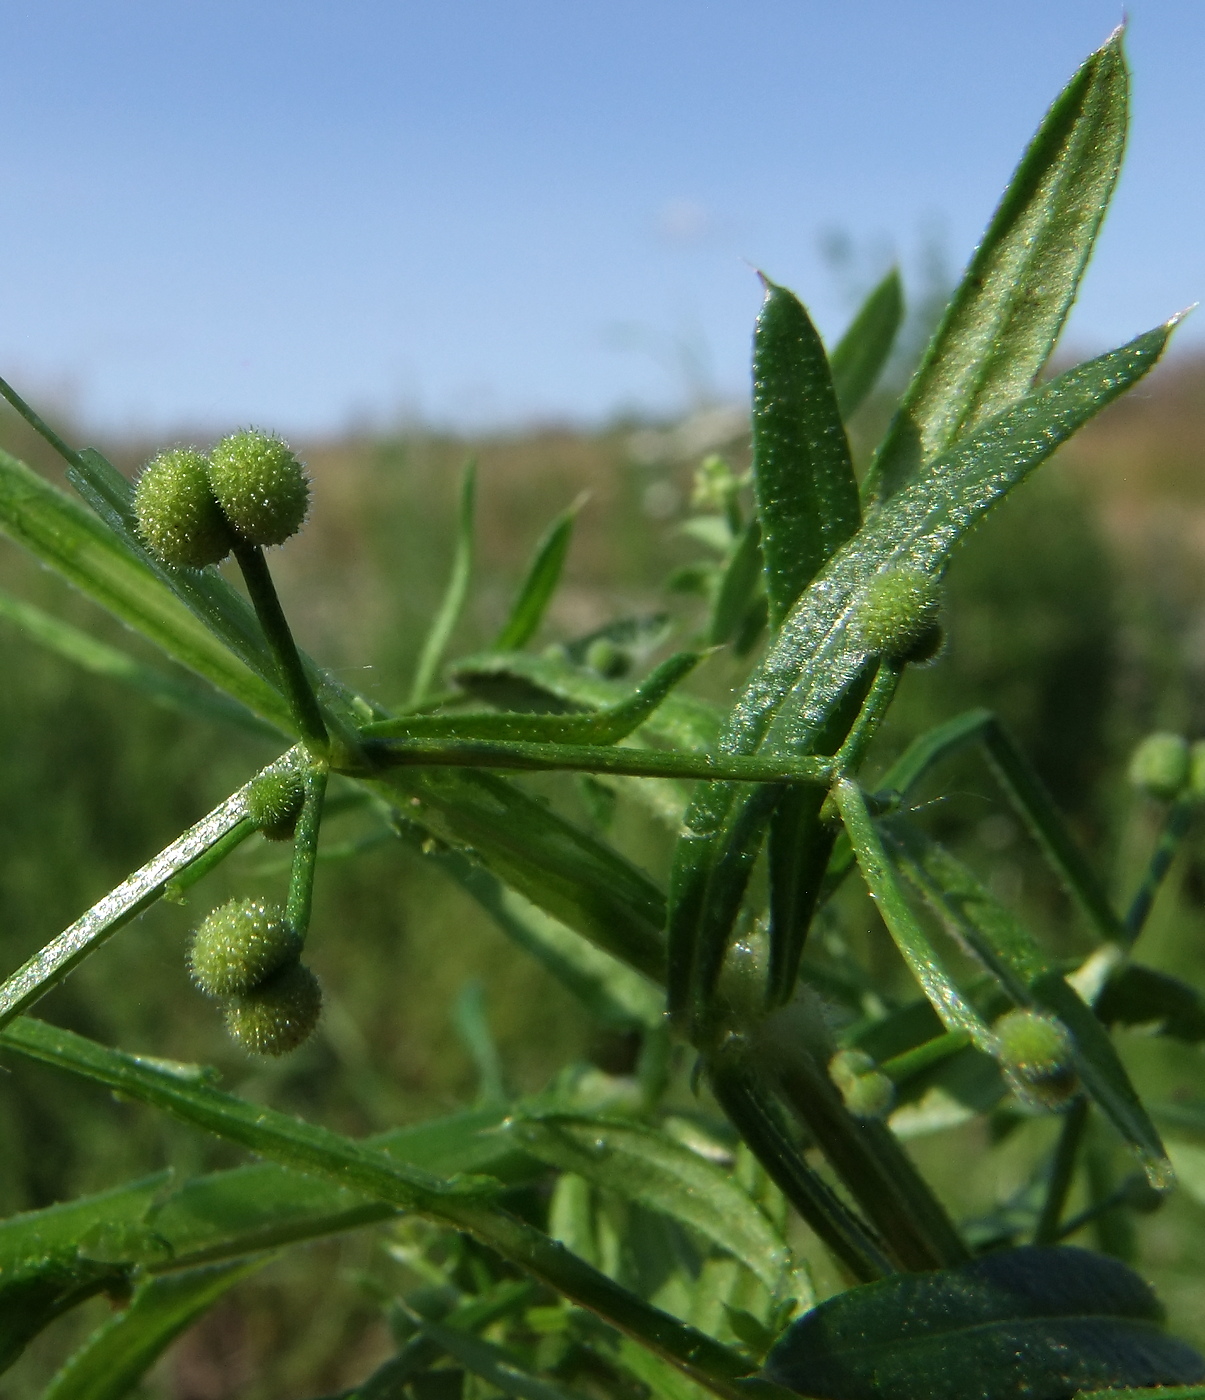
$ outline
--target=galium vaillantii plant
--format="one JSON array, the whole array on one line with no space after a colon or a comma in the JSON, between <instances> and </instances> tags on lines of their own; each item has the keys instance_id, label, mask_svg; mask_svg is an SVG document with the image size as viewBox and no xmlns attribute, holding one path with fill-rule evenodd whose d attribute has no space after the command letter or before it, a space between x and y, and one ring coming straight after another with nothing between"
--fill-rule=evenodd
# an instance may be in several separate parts
<instances>
[{"instance_id":1,"label":"galium vaillantii plant","mask_svg":"<svg viewBox=\"0 0 1205 1400\"><path fill-rule=\"evenodd\" d=\"M794 294L768 280L754 339L751 480L709 461L699 480L727 541L703 580L709 609L699 649L674 653L633 686L622 680L629 623L558 651L530 649L561 574L574 512L549 528L491 651L446 665L444 651L463 602L472 519L472 473L466 477L457 570L422 653L410 702L389 709L346 688L297 649L263 554L302 527L310 497L303 467L281 439L255 431L157 456L132 487L95 449L73 450L5 384L7 401L62 454L82 505L9 456L0 454L0 527L204 682L178 703L279 733L292 747L65 930L0 986L0 1048L117 1092L256 1154L260 1163L181 1183L142 1182L0 1222L0 1365L64 1311L101 1291L121 1305L49 1385L47 1400L125 1395L176 1334L284 1247L382 1221L391 1248L450 1278L468 1248L479 1266L442 1294L419 1290L392 1301L398 1354L348 1396L810 1396L817 1400L1062 1400L1082 1393L1204 1395L1205 1362L1164 1330L1152 1290L1120 1260L1059 1243L1103 1211L1154 1209L1175 1182L1156 1121L1133 1087L1109 1031L1199 994L1133 958L1148 909L1205 786L1205 766L1178 735L1152 735L1135 757L1133 781L1168 812L1165 835L1129 911L1120 914L1031 767L990 712L961 714L916 741L870 786L859 776L903 676L941 651L942 577L962 537L1084 423L1142 378L1161 357L1176 318L1114 351L1042 380L1114 187L1125 144L1128 81L1119 32L1076 73L1033 139L860 484L844 428L884 369L903 311L894 273L878 286L830 354ZM327 786L335 782L389 831L494 911L507 896L504 930L539 956L602 1023L641 1035L639 1074L592 1099L571 1076L538 1095L359 1141L221 1091L203 1067L130 1055L31 1017L36 1001L156 899L181 897L254 832L293 845L288 897L282 906L251 890L201 919L188 954L193 979L250 1054L289 1053L319 1024L321 991L303 962ZM909 807L909 793L950 753L979 748L1098 943L1081 967L1060 962ZM1061 1114L1058 1139L1027 1200L993 1231L955 1222L893 1132L891 1114L936 1086L960 1101L962 1116ZM516 771L588 773L627 801L653 800L679 833L666 883L526 791ZM903 1008L864 995L867 977L808 941L846 880L862 880L919 990ZM1087 1134L1104 1126L1129 1144L1136 1169L1078 1217L1066 1214ZM713 1128L706 1151L665 1106L667 1047L688 1045ZM679 687L717 647L752 657L744 689L727 712ZM790 1243L809 1233L846 1286L820 1303ZM620 1207L644 1254L604 1247ZM538 1219L509 1193L533 1181L548 1187ZM86 1242L115 1221L122 1246L93 1258ZM951 973L944 936L974 957L975 976ZM215 567L232 554L247 588L241 594ZM58 626L54 645L79 660L70 629Z\"/></svg>"}]
</instances>

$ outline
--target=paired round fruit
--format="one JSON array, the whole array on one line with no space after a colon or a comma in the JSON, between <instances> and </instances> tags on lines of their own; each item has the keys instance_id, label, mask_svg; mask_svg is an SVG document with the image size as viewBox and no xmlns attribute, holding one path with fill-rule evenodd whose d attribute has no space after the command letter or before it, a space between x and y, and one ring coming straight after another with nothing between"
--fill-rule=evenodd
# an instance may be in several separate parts
<instances>
[{"instance_id":1,"label":"paired round fruit","mask_svg":"<svg viewBox=\"0 0 1205 1400\"><path fill-rule=\"evenodd\" d=\"M167 565L199 568L222 561L238 542L264 547L282 543L301 528L309 506L309 482L302 465L282 438L248 429L221 440L209 459L193 448L179 448L159 455L146 466L135 487L134 506L139 532L151 551Z\"/></svg>"},{"instance_id":2,"label":"paired round fruit","mask_svg":"<svg viewBox=\"0 0 1205 1400\"><path fill-rule=\"evenodd\" d=\"M1036 1011L1019 1009L1007 1013L996 1021L993 1028L997 1043L997 1058L1013 1091L1022 1102L1033 1108L1056 1112L1069 1108L1082 1090L1075 1064L1074 1043L1066 1026L1056 1016Z\"/></svg>"},{"instance_id":3,"label":"paired round fruit","mask_svg":"<svg viewBox=\"0 0 1205 1400\"><path fill-rule=\"evenodd\" d=\"M292 840L304 803L304 789L301 779L296 773L284 771L268 771L258 776L251 784L247 794L247 810L250 817L265 838L277 841Z\"/></svg>"},{"instance_id":4,"label":"paired round fruit","mask_svg":"<svg viewBox=\"0 0 1205 1400\"><path fill-rule=\"evenodd\" d=\"M321 992L314 974L300 962L302 941L279 907L259 899L234 900L210 912L194 936L190 953L190 968L194 982L204 994L226 1003L226 1026L235 1040L254 1053L270 1056L284 1055L301 1044L316 1027L321 1011Z\"/></svg>"},{"instance_id":5,"label":"paired round fruit","mask_svg":"<svg viewBox=\"0 0 1205 1400\"><path fill-rule=\"evenodd\" d=\"M1169 732L1156 732L1148 735L1138 744L1131 756L1128 773L1131 784L1152 797L1163 800L1174 800L1197 774L1196 770L1203 766L1201 757L1192 751L1183 736Z\"/></svg>"}]
</instances>

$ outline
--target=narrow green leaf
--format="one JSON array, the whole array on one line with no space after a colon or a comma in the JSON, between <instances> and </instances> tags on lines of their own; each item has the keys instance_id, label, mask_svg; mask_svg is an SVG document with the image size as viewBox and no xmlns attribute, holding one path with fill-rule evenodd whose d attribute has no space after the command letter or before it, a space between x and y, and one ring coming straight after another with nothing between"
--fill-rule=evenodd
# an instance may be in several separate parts
<instances>
[{"instance_id":1,"label":"narrow green leaf","mask_svg":"<svg viewBox=\"0 0 1205 1400\"><path fill-rule=\"evenodd\" d=\"M148 665L33 606L4 592L0 592L0 617L6 618L49 649L88 672L121 682L142 693L161 706L212 722L231 724L261 734L275 734L274 728L259 719L241 704L228 699L222 693L204 689L190 681L168 674Z\"/></svg>"},{"instance_id":2,"label":"narrow green leaf","mask_svg":"<svg viewBox=\"0 0 1205 1400\"><path fill-rule=\"evenodd\" d=\"M586 499L583 495L554 520L538 544L527 574L512 605L510 615L494 642L492 650L500 652L521 650L538 631L559 582L578 514Z\"/></svg>"},{"instance_id":3,"label":"narrow green leaf","mask_svg":"<svg viewBox=\"0 0 1205 1400\"><path fill-rule=\"evenodd\" d=\"M740 633L741 627L761 587L763 567L760 521L754 516L734 544L721 576L712 609L707 641L712 645L722 645L734 640Z\"/></svg>"},{"instance_id":4,"label":"narrow green leaf","mask_svg":"<svg viewBox=\"0 0 1205 1400\"><path fill-rule=\"evenodd\" d=\"M12 1278L36 1267L42 1261L78 1255L94 1262L136 1263L162 1257L169 1249L146 1224L149 1212L170 1184L171 1176L166 1170L109 1191L0 1220L0 1278Z\"/></svg>"},{"instance_id":5,"label":"narrow green leaf","mask_svg":"<svg viewBox=\"0 0 1205 1400\"><path fill-rule=\"evenodd\" d=\"M597 1186L663 1214L696 1231L743 1264L774 1297L780 1292L793 1267L790 1254L778 1230L732 1176L667 1134L636 1123L589 1115L551 1112L514 1117L511 1129L526 1150L559 1169L577 1174Z\"/></svg>"},{"instance_id":6,"label":"narrow green leaf","mask_svg":"<svg viewBox=\"0 0 1205 1400\"><path fill-rule=\"evenodd\" d=\"M753 472L771 628L776 629L813 578L858 528L861 518L857 484L823 345L804 307L792 293L763 278L766 293L755 331L753 366Z\"/></svg>"},{"instance_id":7,"label":"narrow green leaf","mask_svg":"<svg viewBox=\"0 0 1205 1400\"><path fill-rule=\"evenodd\" d=\"M1097 1387L1194 1383L1205 1377L1205 1362L1192 1348L1162 1332L1163 1309L1145 1282L1116 1260L1075 1248L1026 1247L991 1254L962 1266L926 1274L907 1274L848 1290L795 1321L771 1351L762 1372L768 1379L815 1400L961 1400L973 1395L979 1400L1065 1400L1073 1391Z\"/></svg>"},{"instance_id":8,"label":"narrow green leaf","mask_svg":"<svg viewBox=\"0 0 1205 1400\"><path fill-rule=\"evenodd\" d=\"M57 1373L41 1396L41 1400L122 1400L145 1374L172 1341L203 1314L234 1285L258 1271L269 1259L261 1258L217 1265L149 1279L140 1284L127 1307L103 1324Z\"/></svg>"},{"instance_id":9,"label":"narrow green leaf","mask_svg":"<svg viewBox=\"0 0 1205 1400\"><path fill-rule=\"evenodd\" d=\"M1162 1386L1154 1388L1132 1388L1085 1391L1078 1392L1073 1400L1205 1400L1205 1386Z\"/></svg>"},{"instance_id":10,"label":"narrow green leaf","mask_svg":"<svg viewBox=\"0 0 1205 1400\"><path fill-rule=\"evenodd\" d=\"M484 984L478 979L473 979L463 987L454 1004L454 1022L463 1044L468 1051L477 1071L479 1083L478 1102L484 1105L503 1103L506 1096L502 1066L497 1045L490 1028L486 1008Z\"/></svg>"},{"instance_id":11,"label":"narrow green leaf","mask_svg":"<svg viewBox=\"0 0 1205 1400\"><path fill-rule=\"evenodd\" d=\"M1022 159L879 450L862 490L869 501L885 501L916 476L918 470L1021 398L1029 390L1057 342L1114 188L1124 152L1128 114L1128 77L1119 29L1079 70L1051 108Z\"/></svg>"},{"instance_id":12,"label":"narrow green leaf","mask_svg":"<svg viewBox=\"0 0 1205 1400\"><path fill-rule=\"evenodd\" d=\"M575 1400L570 1394L559 1386L532 1374L504 1349L484 1339L428 1319L420 1319L419 1324L426 1335L465 1369L516 1400Z\"/></svg>"},{"instance_id":13,"label":"narrow green leaf","mask_svg":"<svg viewBox=\"0 0 1205 1400\"><path fill-rule=\"evenodd\" d=\"M431 839L423 829L395 813L394 828L407 845L440 868L487 911L504 934L556 976L601 1021L622 1030L655 1027L662 1021L663 994L653 983L542 910L460 851Z\"/></svg>"},{"instance_id":14,"label":"narrow green leaf","mask_svg":"<svg viewBox=\"0 0 1205 1400\"><path fill-rule=\"evenodd\" d=\"M456 546L452 568L445 594L424 642L414 676L410 698L410 704L419 704L429 691L466 601L473 562L476 483L476 463L470 460L465 467L461 485Z\"/></svg>"},{"instance_id":15,"label":"narrow green leaf","mask_svg":"<svg viewBox=\"0 0 1205 1400\"><path fill-rule=\"evenodd\" d=\"M746 1365L736 1353L654 1308L565 1251L547 1236L493 1204L501 1183L491 1178L467 1177L444 1180L408 1166L374 1148L290 1116L181 1079L141 1060L29 1018L21 1018L0 1033L2 1047L72 1072L127 1097L144 1102L198 1128L237 1143L269 1159L470 1233L524 1270L660 1354L721 1395L733 1396L729 1381L743 1373Z\"/></svg>"},{"instance_id":16,"label":"narrow green leaf","mask_svg":"<svg viewBox=\"0 0 1205 1400\"><path fill-rule=\"evenodd\" d=\"M1142 377L1158 361L1175 321L1062 375L969 436L878 510L808 589L781 628L730 717L718 746L725 752L812 753L837 710L865 672L868 658L851 623L861 594L880 570L904 563L936 575L944 568L955 545L993 506L1088 419ZM676 852L671 888L669 1001L672 1011L684 1008L696 984L695 945L716 942L733 924L753 861L747 858L750 807L766 800L718 782L698 790ZM731 868L737 876L712 884L717 872Z\"/></svg>"},{"instance_id":17,"label":"narrow green leaf","mask_svg":"<svg viewBox=\"0 0 1205 1400\"><path fill-rule=\"evenodd\" d=\"M903 294L898 271L893 268L871 292L829 358L834 390L842 418L847 421L872 391L890 355L903 318Z\"/></svg>"},{"instance_id":18,"label":"narrow green leaf","mask_svg":"<svg viewBox=\"0 0 1205 1400\"><path fill-rule=\"evenodd\" d=\"M102 522L16 459L0 451L0 529L100 605L144 635L182 665L196 672L283 732L290 733L291 721L283 696L230 652Z\"/></svg>"},{"instance_id":19,"label":"narrow green leaf","mask_svg":"<svg viewBox=\"0 0 1205 1400\"><path fill-rule=\"evenodd\" d=\"M963 996L944 967L932 943L913 912L899 884L891 862L859 789L849 780L841 780L832 791L861 870L871 894L894 942L947 1030L965 1033L978 1047L991 1052L995 1040L987 1026Z\"/></svg>"},{"instance_id":20,"label":"narrow green leaf","mask_svg":"<svg viewBox=\"0 0 1205 1400\"><path fill-rule=\"evenodd\" d=\"M128 1270L119 1265L66 1255L44 1259L19 1273L0 1276L0 1372L8 1369L20 1356L30 1341L63 1313L101 1292L108 1292L115 1297L125 1296L129 1287Z\"/></svg>"},{"instance_id":21,"label":"narrow green leaf","mask_svg":"<svg viewBox=\"0 0 1205 1400\"><path fill-rule=\"evenodd\" d=\"M1138 1154L1152 1186L1162 1190L1173 1185L1174 1176L1162 1142L1101 1022L1047 959L1040 946L1012 913L992 897L963 863L908 822L897 819L885 825L893 857L956 939L974 950L1018 1005L1039 1007L1058 1016L1070 1031L1075 1043L1077 1068L1085 1088Z\"/></svg>"},{"instance_id":22,"label":"narrow green leaf","mask_svg":"<svg viewBox=\"0 0 1205 1400\"><path fill-rule=\"evenodd\" d=\"M1135 963L1127 962L1118 967L1109 977L1094 1004L1096 1015L1107 1026L1141 1027L1154 1030L1157 1034L1193 1044L1205 1041L1205 996L1197 989L1169 974Z\"/></svg>"},{"instance_id":23,"label":"narrow green leaf","mask_svg":"<svg viewBox=\"0 0 1205 1400\"><path fill-rule=\"evenodd\" d=\"M452 711L447 713L406 715L393 719L376 721L363 727L361 734L369 738L446 736L455 738L591 745L615 744L649 721L675 687L701 660L697 652L678 652L656 667L637 688L624 699L583 714L542 714Z\"/></svg>"}]
</instances>

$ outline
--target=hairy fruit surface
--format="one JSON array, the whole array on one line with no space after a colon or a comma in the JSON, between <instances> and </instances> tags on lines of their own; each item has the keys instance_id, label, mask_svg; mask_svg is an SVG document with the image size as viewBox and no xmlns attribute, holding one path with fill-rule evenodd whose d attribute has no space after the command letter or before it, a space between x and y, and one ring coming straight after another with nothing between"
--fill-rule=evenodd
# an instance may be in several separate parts
<instances>
[{"instance_id":1,"label":"hairy fruit surface","mask_svg":"<svg viewBox=\"0 0 1205 1400\"><path fill-rule=\"evenodd\" d=\"M249 429L224 438L213 450L209 471L211 487L229 524L240 538L258 546L278 545L294 535L304 522L309 507L309 483L301 463L281 438Z\"/></svg>"},{"instance_id":2,"label":"hairy fruit surface","mask_svg":"<svg viewBox=\"0 0 1205 1400\"><path fill-rule=\"evenodd\" d=\"M901 566L884 571L871 579L854 612L853 625L859 641L866 651L900 662L921 662L931 659L941 647L943 638L940 624L941 592L939 579L913 566Z\"/></svg>"},{"instance_id":3,"label":"hairy fruit surface","mask_svg":"<svg viewBox=\"0 0 1205 1400\"><path fill-rule=\"evenodd\" d=\"M321 1011L321 989L312 971L301 962L293 962L251 992L230 1002L226 1009L226 1026L232 1038L250 1052L265 1056L281 1056L297 1048L310 1036L317 1025Z\"/></svg>"},{"instance_id":4,"label":"hairy fruit surface","mask_svg":"<svg viewBox=\"0 0 1205 1400\"><path fill-rule=\"evenodd\" d=\"M246 994L287 965L296 962L301 950L301 939L285 918L283 909L259 899L234 900L212 911L201 924L194 937L190 954L190 969L195 984L207 995L219 999Z\"/></svg>"},{"instance_id":5,"label":"hairy fruit surface","mask_svg":"<svg viewBox=\"0 0 1205 1400\"><path fill-rule=\"evenodd\" d=\"M137 481L134 494L134 509L141 537L156 557L169 565L199 568L220 562L230 554L233 542L229 527L211 488L206 457L192 448L179 448L161 454L148 463Z\"/></svg>"}]
</instances>

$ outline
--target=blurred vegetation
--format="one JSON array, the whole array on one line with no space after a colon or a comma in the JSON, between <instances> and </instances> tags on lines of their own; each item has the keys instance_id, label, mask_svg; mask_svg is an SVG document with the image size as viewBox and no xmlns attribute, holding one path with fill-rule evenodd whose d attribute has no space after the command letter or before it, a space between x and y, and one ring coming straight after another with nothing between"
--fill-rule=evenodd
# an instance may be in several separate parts
<instances>
[{"instance_id":1,"label":"blurred vegetation","mask_svg":"<svg viewBox=\"0 0 1205 1400\"><path fill-rule=\"evenodd\" d=\"M1153 836L1155 819L1123 789L1124 760L1135 739L1155 726L1205 736L1205 362L1181 357L1097 420L966 545L951 571L947 650L933 666L911 673L880 748L886 762L917 732L972 705L998 710L1071 816L1098 864L1132 881ZM322 864L311 956L329 998L322 1031L301 1053L269 1068L249 1067L186 978L183 944L192 922L221 898L285 879L278 850L254 839L193 897L193 908L160 904L111 943L42 1006L47 1017L128 1050L219 1065L226 1086L356 1134L424 1117L474 1100L476 1070L455 1029L455 1002L466 985L479 978L509 1087L535 1091L567 1060L623 1069L625 1048L598 1032L553 979L509 945L475 905L414 856L390 843ZM739 471L748 463L740 416L717 408L681 425L620 424L592 436L559 431L470 442L422 435L303 444L316 486L312 525L275 567L299 640L326 664L384 700L402 695L450 563L457 477L467 455L480 463L476 581L456 649L473 650L497 629L528 552L551 515L588 493L545 641L581 636L613 618L670 607L680 645L697 624L697 603L662 591L667 576L700 552L681 530L699 457L719 449ZM0 699L0 960L10 970L274 754L270 740L200 724L71 667L0 618L4 663ZM350 1385L390 1348L372 1301L372 1239L363 1233L317 1247L244 1285L172 1351L147 1393L179 1400L268 1400ZM0 1072L0 1213L43 1205L169 1164L184 1174L232 1160L227 1148L23 1062ZM1002 808L983 767L966 762L939 817L944 831L1060 951L1083 951L1084 932ZM1185 1192L1144 1224L1138 1262L1156 1281L1181 1334L1205 1342L1205 1207ZM989 1210L1025 1181L1024 1133L992 1149L974 1130L915 1144L938 1186L963 1213ZM1142 944L1144 961L1205 981L1205 851L1198 841L1178 863ZM0 551L0 587L104 636L116 627L7 545ZM97 1302L49 1332L4 1381L5 1398L30 1396L105 1305ZM1197 1052L1131 1036L1137 1073L1165 1099L1200 1079ZM667 842L646 822L631 815L619 834L630 855L658 869ZM0 419L0 444L58 479L55 463L19 422ZM105 453L131 473L153 445L103 442ZM354 817L323 828L329 854L357 843ZM572 783L541 779L538 790L588 816ZM893 954L867 902L866 942L889 967ZM738 677L717 661L700 683L719 694ZM864 409L867 424L887 411L882 400Z\"/></svg>"}]
</instances>

